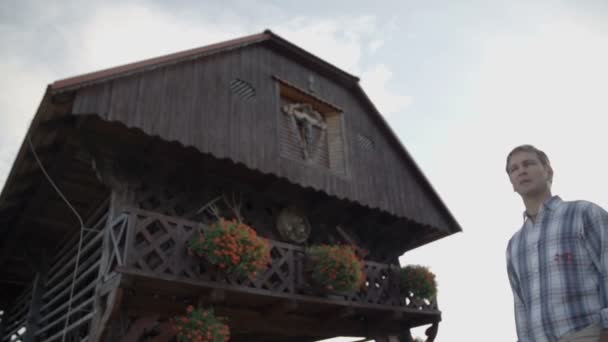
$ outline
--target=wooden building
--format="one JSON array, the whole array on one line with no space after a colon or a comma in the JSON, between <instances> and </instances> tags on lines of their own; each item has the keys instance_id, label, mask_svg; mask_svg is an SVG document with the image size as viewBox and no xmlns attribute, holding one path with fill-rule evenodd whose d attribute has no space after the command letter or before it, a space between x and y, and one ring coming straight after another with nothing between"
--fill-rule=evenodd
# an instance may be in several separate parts
<instances>
[{"instance_id":1,"label":"wooden building","mask_svg":"<svg viewBox=\"0 0 608 342\"><path fill-rule=\"evenodd\" d=\"M432 336L442 315L435 302L422 304L405 302L394 285L393 272L404 252L462 230L419 168L361 88L358 79L268 31L259 34L54 82L48 87L17 156L0 197L0 341L118 341L139 318L178 313L187 303L202 303L229 317L234 341L311 341L334 336L364 336L379 340L404 338L411 327L434 323ZM272 265L260 279L241 281L224 277L203 268L185 254L185 242L205 216L204 206L220 198L240 209L243 218L272 244ZM315 243L351 243L366 251L366 289L350 296L320 295L306 291L301 264L305 246ZM301 241L277 231L277 216L288 211L309 223L311 234ZM218 206L228 217L232 206Z\"/></svg>"}]
</instances>

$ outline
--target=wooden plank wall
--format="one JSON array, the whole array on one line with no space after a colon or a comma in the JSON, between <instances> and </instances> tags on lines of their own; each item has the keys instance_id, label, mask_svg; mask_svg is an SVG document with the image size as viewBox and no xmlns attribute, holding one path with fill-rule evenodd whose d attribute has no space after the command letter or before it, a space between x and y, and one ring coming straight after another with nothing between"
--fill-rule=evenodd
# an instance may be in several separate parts
<instances>
[{"instance_id":1,"label":"wooden plank wall","mask_svg":"<svg viewBox=\"0 0 608 342\"><path fill-rule=\"evenodd\" d=\"M363 100L351 90L308 68L264 45L259 44L206 57L201 60L190 61L155 69L79 90L76 96L73 111L77 114L97 114L106 120L117 121L168 141L177 141L186 146L191 146L219 158L229 158L252 169L286 178L295 183L324 191L330 195L350 200L447 231L456 229L441 207L422 185L411 164L390 140ZM279 88L273 75L307 90L310 78L314 78L314 95L344 110L342 116L346 175L340 175L318 167L310 167L303 163L282 157L280 151L280 105ZM237 78L247 82L256 89L255 101L244 100L230 90L230 82ZM373 140L375 149L370 151L359 146L356 138L359 133ZM172 156L167 156L167 162L171 162Z\"/></svg>"}]
</instances>

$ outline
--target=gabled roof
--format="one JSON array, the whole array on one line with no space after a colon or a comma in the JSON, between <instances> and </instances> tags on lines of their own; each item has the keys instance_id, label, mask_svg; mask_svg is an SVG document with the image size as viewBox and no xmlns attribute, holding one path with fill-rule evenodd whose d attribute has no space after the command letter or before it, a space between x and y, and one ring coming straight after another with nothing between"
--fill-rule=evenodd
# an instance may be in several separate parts
<instances>
[{"instance_id":1,"label":"gabled roof","mask_svg":"<svg viewBox=\"0 0 608 342\"><path fill-rule=\"evenodd\" d=\"M185 51L103 70L56 81L50 85L45 96L47 106L49 101L57 95L73 93L79 89L140 73L183 62L202 58L256 44L267 44L282 54L287 55L303 65L308 66L318 72L323 74L352 91L367 108L371 118L383 132L384 135L396 149L403 160L410 167L417 182L431 198L447 222L446 230L439 236L443 236L463 230L438 195L430 183L401 142L359 84L359 79L304 50L271 32L267 30L261 33ZM6 184L0 196L0 212L4 209L3 201L6 197L8 184L15 181L15 167L25 156L23 145L14 164ZM48 114L43 114L42 106L33 121L28 136L35 127L35 123Z\"/></svg>"},{"instance_id":2,"label":"gabled roof","mask_svg":"<svg viewBox=\"0 0 608 342\"><path fill-rule=\"evenodd\" d=\"M321 68L326 72L334 75L345 81L353 84L359 82L358 78L334 66L291 43L275 34L269 30L265 30L264 32L197 48L166 55L120 66L85 74L56 81L51 84L51 88L53 92L61 92L74 90L81 87L125 76L131 74L164 66L215 54L257 43L266 42L270 42L284 49L293 54L297 55L307 62Z\"/></svg>"},{"instance_id":3,"label":"gabled roof","mask_svg":"<svg viewBox=\"0 0 608 342\"><path fill-rule=\"evenodd\" d=\"M355 93L369 109L373 115L373 119L384 132L386 137L397 147L402 157L413 169L414 173L422 186L432 198L447 218L450 223L452 233L463 230L440 198L437 193L401 142L359 84L359 78L348 73L280 37L269 30L265 30L264 32L197 48L137 62L56 81L50 87L51 94L56 94L73 91L77 89L170 65L201 58L244 47L255 44L269 44L280 52L288 55L299 62L312 68L338 82Z\"/></svg>"}]
</instances>

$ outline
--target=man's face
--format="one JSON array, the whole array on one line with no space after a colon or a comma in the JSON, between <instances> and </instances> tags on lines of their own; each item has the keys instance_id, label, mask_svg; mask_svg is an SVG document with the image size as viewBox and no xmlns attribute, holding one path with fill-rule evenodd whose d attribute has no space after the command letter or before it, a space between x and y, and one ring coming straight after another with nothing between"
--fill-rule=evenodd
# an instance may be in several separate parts
<instances>
[{"instance_id":1,"label":"man's face","mask_svg":"<svg viewBox=\"0 0 608 342\"><path fill-rule=\"evenodd\" d=\"M549 168L542 165L535 152L520 151L513 154L510 159L508 167L508 172L511 183L515 191L523 197L529 197L542 194L543 193L550 190L548 181L551 176Z\"/></svg>"}]
</instances>

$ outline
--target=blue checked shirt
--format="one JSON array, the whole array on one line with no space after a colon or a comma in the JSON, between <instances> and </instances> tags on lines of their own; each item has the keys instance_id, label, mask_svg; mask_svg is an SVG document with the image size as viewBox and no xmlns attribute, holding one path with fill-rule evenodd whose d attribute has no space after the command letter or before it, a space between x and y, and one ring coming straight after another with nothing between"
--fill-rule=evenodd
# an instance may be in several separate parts
<instances>
[{"instance_id":1,"label":"blue checked shirt","mask_svg":"<svg viewBox=\"0 0 608 342\"><path fill-rule=\"evenodd\" d=\"M554 196L543 204L534 222L530 219L526 219L522 227L510 240L507 249L507 262L508 274L514 296L517 333L520 342L533 342L556 341L564 335L581 329L594 323L600 323L603 328L608 328L608 213L600 207L592 203L584 201L564 202L558 196Z\"/></svg>"}]
</instances>

